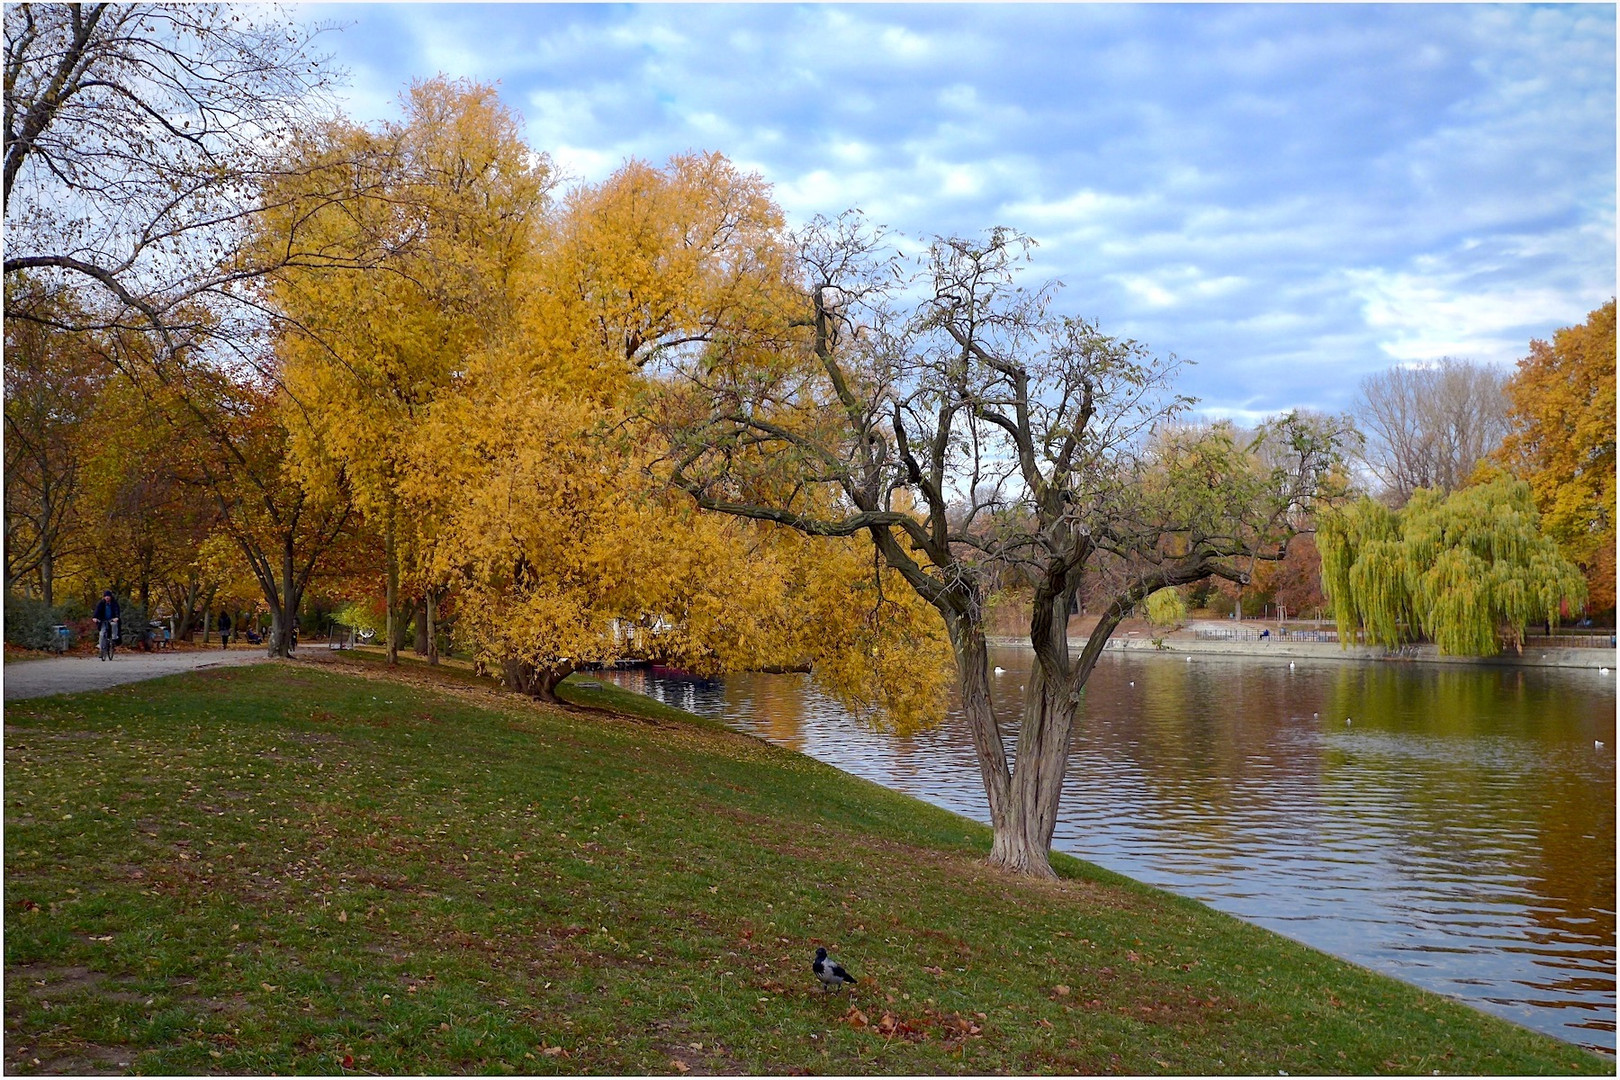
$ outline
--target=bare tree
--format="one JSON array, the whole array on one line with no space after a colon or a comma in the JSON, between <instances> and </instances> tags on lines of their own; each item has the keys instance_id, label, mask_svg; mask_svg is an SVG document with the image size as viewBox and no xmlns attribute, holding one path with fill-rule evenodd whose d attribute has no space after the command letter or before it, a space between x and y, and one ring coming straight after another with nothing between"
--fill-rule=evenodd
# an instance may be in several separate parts
<instances>
[{"instance_id":1,"label":"bare tree","mask_svg":"<svg viewBox=\"0 0 1620 1080\"><path fill-rule=\"evenodd\" d=\"M1508 431L1505 374L1488 366L1446 356L1434 365L1414 368L1398 367L1362 379L1353 415L1366 440L1357 457L1381 488L1380 497L1396 508L1404 505L1416 489L1427 488L1449 493L1464 485L1477 464L1496 448Z\"/></svg>"},{"instance_id":2,"label":"bare tree","mask_svg":"<svg viewBox=\"0 0 1620 1080\"><path fill-rule=\"evenodd\" d=\"M1111 338L1086 321L1048 315L1052 290L1022 291L1014 278L1028 239L999 228L980 241L936 241L915 281L923 299L904 306L900 261L854 216L814 223L803 238L807 339L802 357L755 364L717 349L681 372L685 381L663 415L678 452L672 478L705 509L781 523L815 535L869 534L883 560L940 612L954 647L962 706L970 727L993 824L992 863L1014 871L1051 876L1048 858L1080 695L1112 631L1142 599L1159 589L1216 576L1245 581L1257 559L1278 559L1333 462L1336 434L1287 417L1267 427L1261 438L1284 448L1273 468L1220 428L1189 436L1148 437L1191 403L1170 389L1177 361L1154 358L1138 343ZM1034 584L1028 628L1036 659L1012 758L992 705L984 627L986 580L1009 565ZM1105 566L1118 572L1119 584L1079 656L1071 655L1066 617L1083 573Z\"/></svg>"},{"instance_id":3,"label":"bare tree","mask_svg":"<svg viewBox=\"0 0 1620 1080\"><path fill-rule=\"evenodd\" d=\"M275 7L204 4L8 4L5 13L5 280L28 274L52 284L72 283L83 305L73 318L6 307L7 322L41 318L60 331L141 334L146 344L111 355L110 361L154 403L177 439L206 449L190 453L191 481L208 487L278 620L269 651L284 656L290 649L298 602L321 549L346 527L347 506L315 506L288 482L283 465L285 431L266 429L271 320L263 309L261 282L268 273L286 266L374 265L377 252L331 252L304 237L297 220L267 229L289 173L304 168L299 150L320 130L335 73L313 47L323 27L304 27ZM339 179L324 193L297 187L303 205L361 194Z\"/></svg>"},{"instance_id":4,"label":"bare tree","mask_svg":"<svg viewBox=\"0 0 1620 1080\"><path fill-rule=\"evenodd\" d=\"M32 4L6 6L4 207L7 232L6 277L29 270L94 284L106 302L89 306L105 322L136 318L152 330L200 309L199 298L227 296L262 268L239 259L266 176L278 172L283 152L312 123L333 75L311 48L318 29L303 29L275 10L215 4Z\"/></svg>"}]
</instances>

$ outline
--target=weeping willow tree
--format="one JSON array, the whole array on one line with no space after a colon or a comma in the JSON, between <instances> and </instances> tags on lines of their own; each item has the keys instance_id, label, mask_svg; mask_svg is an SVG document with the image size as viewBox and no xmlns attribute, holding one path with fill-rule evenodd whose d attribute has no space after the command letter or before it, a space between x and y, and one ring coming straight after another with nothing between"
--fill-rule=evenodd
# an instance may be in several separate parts
<instances>
[{"instance_id":1,"label":"weeping willow tree","mask_svg":"<svg viewBox=\"0 0 1620 1080\"><path fill-rule=\"evenodd\" d=\"M1146 614L1152 626L1164 628L1172 628L1185 622L1188 615L1187 605L1180 591L1174 587L1157 591L1148 596L1145 601Z\"/></svg>"},{"instance_id":2,"label":"weeping willow tree","mask_svg":"<svg viewBox=\"0 0 1620 1080\"><path fill-rule=\"evenodd\" d=\"M1321 554L1323 590L1331 602L1342 641L1349 641L1359 626L1369 642L1390 647L1425 636L1445 655L1482 656L1498 653L1503 633L1518 647L1527 622L1559 619L1563 605L1581 606L1587 594L1582 574L1541 531L1529 485L1503 477L1447 495L1420 489L1399 513L1368 499L1322 517L1316 541Z\"/></svg>"}]
</instances>

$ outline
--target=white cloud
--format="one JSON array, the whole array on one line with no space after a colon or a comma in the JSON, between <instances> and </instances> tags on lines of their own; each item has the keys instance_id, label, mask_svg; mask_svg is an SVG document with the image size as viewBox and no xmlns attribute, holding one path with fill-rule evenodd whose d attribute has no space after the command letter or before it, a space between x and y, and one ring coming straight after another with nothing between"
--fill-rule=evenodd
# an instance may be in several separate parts
<instances>
[{"instance_id":1,"label":"white cloud","mask_svg":"<svg viewBox=\"0 0 1620 1080\"><path fill-rule=\"evenodd\" d=\"M1562 325L1580 322L1592 305L1556 290L1533 286L1483 288L1454 276L1431 276L1415 273L1360 270L1346 273L1347 285L1360 300L1366 322L1384 355L1403 363L1426 362L1448 355L1492 363L1509 363L1524 354L1529 337L1548 324Z\"/></svg>"}]
</instances>

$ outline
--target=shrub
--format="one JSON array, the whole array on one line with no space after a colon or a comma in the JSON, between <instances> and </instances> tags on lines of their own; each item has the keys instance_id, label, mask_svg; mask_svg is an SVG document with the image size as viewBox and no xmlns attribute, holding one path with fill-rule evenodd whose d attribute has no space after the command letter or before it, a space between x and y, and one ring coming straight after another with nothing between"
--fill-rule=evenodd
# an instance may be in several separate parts
<instances>
[{"instance_id":1,"label":"shrub","mask_svg":"<svg viewBox=\"0 0 1620 1080\"><path fill-rule=\"evenodd\" d=\"M41 650L53 648L53 626L66 621L66 612L64 606L49 606L39 599L9 593L4 600L4 641L18 647Z\"/></svg>"}]
</instances>

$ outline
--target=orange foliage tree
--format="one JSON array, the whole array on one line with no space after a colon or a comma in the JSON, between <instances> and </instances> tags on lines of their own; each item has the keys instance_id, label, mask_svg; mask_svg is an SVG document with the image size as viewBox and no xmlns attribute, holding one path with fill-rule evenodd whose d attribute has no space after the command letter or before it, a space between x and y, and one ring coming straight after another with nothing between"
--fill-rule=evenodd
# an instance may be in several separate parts
<instances>
[{"instance_id":1,"label":"orange foliage tree","mask_svg":"<svg viewBox=\"0 0 1620 1080\"><path fill-rule=\"evenodd\" d=\"M1559 329L1551 342L1536 339L1507 386L1513 427L1496 457L1516 475L1530 484L1545 534L1556 540L1566 557L1578 565L1586 576L1590 611L1613 610L1616 602L1616 303L1613 298L1577 326Z\"/></svg>"}]
</instances>

